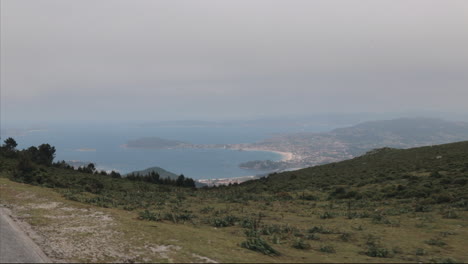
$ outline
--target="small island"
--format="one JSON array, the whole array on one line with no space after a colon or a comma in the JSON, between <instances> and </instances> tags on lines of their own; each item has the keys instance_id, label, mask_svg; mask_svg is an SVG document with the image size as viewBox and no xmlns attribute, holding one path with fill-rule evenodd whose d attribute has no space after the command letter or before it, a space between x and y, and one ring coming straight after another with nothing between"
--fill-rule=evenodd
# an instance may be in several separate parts
<instances>
[{"instance_id":1,"label":"small island","mask_svg":"<svg viewBox=\"0 0 468 264\"><path fill-rule=\"evenodd\" d=\"M185 142L174 140L163 139L158 137L144 137L146 138L141 138L133 140L128 141L127 144L123 145L123 147L130 148L155 149L167 149L182 148L186 148L190 146L191 144Z\"/></svg>"}]
</instances>

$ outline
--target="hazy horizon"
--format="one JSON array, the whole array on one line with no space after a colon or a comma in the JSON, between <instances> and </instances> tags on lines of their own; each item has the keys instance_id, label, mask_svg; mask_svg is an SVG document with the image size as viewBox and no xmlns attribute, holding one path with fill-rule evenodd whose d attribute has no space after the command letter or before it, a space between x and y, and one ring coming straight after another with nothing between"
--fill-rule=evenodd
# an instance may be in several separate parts
<instances>
[{"instance_id":1,"label":"hazy horizon","mask_svg":"<svg viewBox=\"0 0 468 264\"><path fill-rule=\"evenodd\" d=\"M97 1L3 0L1 4L1 117L3 125L18 122L35 123L72 121L233 120L246 120L272 118L292 118L331 113L356 114L363 113L385 116L432 116L468 120L468 51L468 1L429 1L425 0L403 1L329 1L137 1L101 0Z\"/></svg>"}]
</instances>

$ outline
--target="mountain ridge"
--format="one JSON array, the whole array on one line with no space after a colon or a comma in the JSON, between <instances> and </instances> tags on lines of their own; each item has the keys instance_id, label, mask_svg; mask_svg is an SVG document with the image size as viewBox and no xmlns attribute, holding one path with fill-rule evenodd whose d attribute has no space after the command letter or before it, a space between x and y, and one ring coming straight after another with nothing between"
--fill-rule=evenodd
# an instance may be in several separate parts
<instances>
[{"instance_id":1,"label":"mountain ridge","mask_svg":"<svg viewBox=\"0 0 468 264\"><path fill-rule=\"evenodd\" d=\"M431 118L401 118L397 119L376 121L370 121L362 123L349 127L335 129L329 132L321 133L315 133L311 132L280 135L273 137L257 143L236 145L237 148L252 148L269 151L267 150L290 152L294 154L295 159L287 162L276 162L273 167L276 169L283 169L299 167L306 167L340 161L359 156L373 149L385 147L398 148L409 148L430 145L442 144L460 141L468 140L468 123L447 121L441 119ZM252 167L256 164L250 164Z\"/></svg>"}]
</instances>

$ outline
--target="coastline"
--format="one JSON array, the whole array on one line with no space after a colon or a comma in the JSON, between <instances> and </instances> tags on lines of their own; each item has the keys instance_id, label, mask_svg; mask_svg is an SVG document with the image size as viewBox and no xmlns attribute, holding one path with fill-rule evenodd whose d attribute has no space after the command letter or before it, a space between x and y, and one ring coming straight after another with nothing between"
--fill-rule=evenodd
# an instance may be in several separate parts
<instances>
[{"instance_id":1,"label":"coastline","mask_svg":"<svg viewBox=\"0 0 468 264\"><path fill-rule=\"evenodd\" d=\"M249 151L261 151L275 153L281 155L282 157L280 161L285 162L292 161L296 159L296 156L291 152L285 152L281 151L271 150L256 148L236 148L236 150Z\"/></svg>"},{"instance_id":2,"label":"coastline","mask_svg":"<svg viewBox=\"0 0 468 264\"><path fill-rule=\"evenodd\" d=\"M260 176L255 175L252 175L248 176L243 176L231 178L225 178L205 179L201 179L195 180L203 184L205 184L209 187L214 186L218 186L232 184L238 183L237 184L250 180L252 180L262 177Z\"/></svg>"},{"instance_id":3,"label":"coastline","mask_svg":"<svg viewBox=\"0 0 468 264\"><path fill-rule=\"evenodd\" d=\"M198 179L197 181L204 184L208 186L216 186L232 184L238 184L250 180L258 179L265 176L270 173L265 173L263 174L253 175L249 175L230 178L220 178L202 179ZM258 151L274 153L279 154L281 158L278 162L291 162L295 161L298 157L294 153L290 152L285 152L281 151L271 150L256 148L229 148L233 150L246 151Z\"/></svg>"},{"instance_id":4,"label":"coastline","mask_svg":"<svg viewBox=\"0 0 468 264\"><path fill-rule=\"evenodd\" d=\"M271 152L276 153L281 155L282 157L281 161L291 161L295 159L295 155L291 152L287 152L273 151L268 151Z\"/></svg>"}]
</instances>

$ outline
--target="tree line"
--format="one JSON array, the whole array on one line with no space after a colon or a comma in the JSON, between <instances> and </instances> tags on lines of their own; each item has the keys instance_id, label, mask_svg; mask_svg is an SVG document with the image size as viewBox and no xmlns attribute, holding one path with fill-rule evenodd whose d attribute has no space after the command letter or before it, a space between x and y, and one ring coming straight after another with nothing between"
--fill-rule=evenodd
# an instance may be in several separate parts
<instances>
[{"instance_id":1,"label":"tree line","mask_svg":"<svg viewBox=\"0 0 468 264\"><path fill-rule=\"evenodd\" d=\"M83 173L90 174L108 176L119 179L124 179L132 181L141 181L155 184L168 185L183 187L195 187L195 181L182 175L180 175L177 179L165 178L161 178L157 172L151 172L146 175L135 174L133 173L124 177L119 173L113 170L109 172L97 169L94 163L90 163L85 166L80 166L76 168L63 160L58 162L53 162L56 150L55 147L48 144L42 144L37 147L33 146L22 150L17 150L18 143L12 138L10 137L5 140L3 145L0 146L0 156L11 158L18 159L18 163L16 167L15 175L19 177L28 176L39 166L52 167L71 170Z\"/></svg>"},{"instance_id":2,"label":"tree line","mask_svg":"<svg viewBox=\"0 0 468 264\"><path fill-rule=\"evenodd\" d=\"M128 180L135 181L139 181L158 184L170 185L184 187L195 187L195 182L192 178L188 178L183 175L178 176L177 179L165 178L161 178L159 174L153 171L145 175L143 175L132 173L127 175L126 177Z\"/></svg>"}]
</instances>

